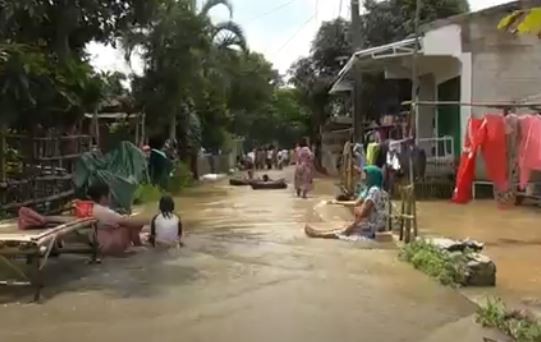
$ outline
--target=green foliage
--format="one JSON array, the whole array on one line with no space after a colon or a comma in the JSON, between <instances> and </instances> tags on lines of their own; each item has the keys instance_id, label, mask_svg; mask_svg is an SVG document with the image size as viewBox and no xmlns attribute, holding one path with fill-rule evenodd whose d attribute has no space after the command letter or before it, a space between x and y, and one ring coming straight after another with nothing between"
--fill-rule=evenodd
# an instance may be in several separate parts
<instances>
[{"instance_id":1,"label":"green foliage","mask_svg":"<svg viewBox=\"0 0 541 342\"><path fill-rule=\"evenodd\" d=\"M231 111L230 129L235 135L244 137L248 146L263 144L278 143L282 146L292 146L302 135L306 134L306 129L309 119L305 109L301 104L299 92L294 89L280 88L280 79L270 63L261 55L256 53L249 53L232 57L225 62L230 81L228 97L228 106Z\"/></svg>"},{"instance_id":2,"label":"green foliage","mask_svg":"<svg viewBox=\"0 0 541 342\"><path fill-rule=\"evenodd\" d=\"M361 19L363 24L361 24L364 47L375 46L390 43L397 40L403 39L414 32L414 21L416 6L416 0L386 0L382 1L368 0L363 3L366 13ZM420 16L420 23L425 24L435 20L448 17L469 11L469 5L467 0L434 0L430 1L423 1Z\"/></svg>"},{"instance_id":3,"label":"green foliage","mask_svg":"<svg viewBox=\"0 0 541 342\"><path fill-rule=\"evenodd\" d=\"M420 240L406 245L401 251L400 255L403 260L411 263L414 267L439 280L442 284L452 286L459 286L464 283L466 272L466 266L468 259L468 250L464 253L451 253L441 250L427 242Z\"/></svg>"},{"instance_id":4,"label":"green foliage","mask_svg":"<svg viewBox=\"0 0 541 342\"><path fill-rule=\"evenodd\" d=\"M498 298L489 298L486 304L478 308L477 313L476 321L484 327L495 328L500 330L516 341L523 342L534 342L541 341L541 324L531 315L523 311L508 311L508 310L502 300Z\"/></svg>"},{"instance_id":5,"label":"green foliage","mask_svg":"<svg viewBox=\"0 0 541 342\"><path fill-rule=\"evenodd\" d=\"M49 53L53 53L62 59L70 57L82 58L84 46L91 40L108 43L113 43L125 27L148 22L149 15L153 13L155 7L163 0L118 0L84 1L60 0L55 1L43 0L13 0L9 1L2 1L2 8L0 12L0 39L5 41L16 42L43 47Z\"/></svg>"},{"instance_id":6,"label":"green foliage","mask_svg":"<svg viewBox=\"0 0 541 342\"><path fill-rule=\"evenodd\" d=\"M300 59L293 64L290 69L291 78L290 81L299 91L299 98L304 106L310 111L311 117L311 131L313 136L319 135L319 128L331 114L331 106L342 105L340 101L333 101L334 99L329 95L329 91L339 72L342 66L341 59L349 57L353 52L353 48L351 44L351 38L349 35L349 22L342 19L338 19L330 22L324 22L318 31L312 45L310 56ZM343 107L340 111L344 113Z\"/></svg>"},{"instance_id":7,"label":"green foliage","mask_svg":"<svg viewBox=\"0 0 541 342\"><path fill-rule=\"evenodd\" d=\"M185 0L163 0L148 25L128 30L124 36L123 43L128 55L137 47L142 48L147 68L143 77L134 80L133 87L136 97L140 100L139 107L145 110L152 130L164 134L168 127L175 126L176 137L180 144L182 150L197 149L200 144L217 151L223 142L223 130L230 124L229 110L227 106L228 84L224 61L240 53L230 48L238 47L243 51L247 46L241 27L232 21L213 24L208 15L210 10L216 6L223 5L232 10L231 4L227 1L216 1L210 0L203 3L200 11L197 10L195 1ZM198 117L194 121L194 112Z\"/></svg>"},{"instance_id":8,"label":"green foliage","mask_svg":"<svg viewBox=\"0 0 541 342\"><path fill-rule=\"evenodd\" d=\"M181 193L185 189L193 185L193 177L189 168L185 163L179 162L175 167L173 174L170 178L167 187L167 191L173 195L177 195Z\"/></svg>"},{"instance_id":9,"label":"green foliage","mask_svg":"<svg viewBox=\"0 0 541 342\"><path fill-rule=\"evenodd\" d=\"M101 97L102 81L93 71L89 64L71 58L62 62L36 48L25 45L9 44L4 48L5 58L0 64L0 102L3 108L1 120L20 128L36 128L36 123L46 126L72 123L86 111L91 110L96 106Z\"/></svg>"},{"instance_id":10,"label":"green foliage","mask_svg":"<svg viewBox=\"0 0 541 342\"><path fill-rule=\"evenodd\" d=\"M134 204L139 205L139 204L156 203L158 202L163 194L163 191L158 187L148 183L144 183L139 185L134 195Z\"/></svg>"},{"instance_id":11,"label":"green foliage","mask_svg":"<svg viewBox=\"0 0 541 342\"><path fill-rule=\"evenodd\" d=\"M95 74L88 62L84 49L87 43L93 41L113 43L125 27L147 23L149 13L154 13L153 9L161 0L125 0L81 1L61 0L57 1L39 0L21 0L17 1L3 1L0 10L0 105L2 105L2 120L19 129L37 130L41 126L69 126L78 120L85 111L93 111L105 94L103 78Z\"/></svg>"},{"instance_id":12,"label":"green foliage","mask_svg":"<svg viewBox=\"0 0 541 342\"><path fill-rule=\"evenodd\" d=\"M193 185L193 179L190 168L183 162L179 162L175 167L170 177L169 177L166 189L161 189L160 187L146 183L140 184L136 192L135 197L134 204L142 204L159 202L158 201L166 192L174 196L180 194L185 189Z\"/></svg>"}]
</instances>

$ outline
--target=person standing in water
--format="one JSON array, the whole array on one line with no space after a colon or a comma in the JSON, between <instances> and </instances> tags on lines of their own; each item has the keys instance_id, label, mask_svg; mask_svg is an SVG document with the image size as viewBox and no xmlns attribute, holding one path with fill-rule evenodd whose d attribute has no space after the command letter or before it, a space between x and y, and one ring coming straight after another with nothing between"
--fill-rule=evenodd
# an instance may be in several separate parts
<instances>
[{"instance_id":1,"label":"person standing in water","mask_svg":"<svg viewBox=\"0 0 541 342\"><path fill-rule=\"evenodd\" d=\"M308 193L312 190L313 186L314 158L314 156L308 145L306 140L303 138L299 144L299 148L297 154L296 166L294 183L297 195L299 197L307 198Z\"/></svg>"}]
</instances>

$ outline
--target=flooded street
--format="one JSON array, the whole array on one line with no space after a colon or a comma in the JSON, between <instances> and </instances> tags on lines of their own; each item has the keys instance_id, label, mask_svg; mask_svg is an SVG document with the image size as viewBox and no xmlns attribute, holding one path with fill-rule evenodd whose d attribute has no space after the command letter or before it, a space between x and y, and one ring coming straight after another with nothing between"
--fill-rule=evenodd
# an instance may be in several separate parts
<instances>
[{"instance_id":1,"label":"flooded street","mask_svg":"<svg viewBox=\"0 0 541 342\"><path fill-rule=\"evenodd\" d=\"M0 288L0 341L20 342L151 341L350 341L481 341L478 329L472 323L473 305L455 291L442 286L398 260L396 249L375 245L365 246L339 241L311 240L305 237L303 230L307 211L325 195L328 199L333 186L331 180L317 180L315 196L307 201L294 198L292 190L266 191L257 192L247 188L232 188L224 182L198 187L177 200L187 232L186 247L180 250L161 251L145 250L126 258L104 260L103 265L87 266L79 259L61 258L50 266L43 304L28 304L29 294ZM291 169L284 174L291 180ZM457 340L457 330L464 336Z\"/></svg>"}]
</instances>

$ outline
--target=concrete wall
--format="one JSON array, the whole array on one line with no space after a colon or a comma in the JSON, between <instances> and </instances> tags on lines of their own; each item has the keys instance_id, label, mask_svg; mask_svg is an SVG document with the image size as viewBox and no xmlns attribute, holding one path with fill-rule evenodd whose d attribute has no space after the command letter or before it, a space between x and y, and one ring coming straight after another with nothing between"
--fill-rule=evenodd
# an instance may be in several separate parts
<instances>
[{"instance_id":1,"label":"concrete wall","mask_svg":"<svg viewBox=\"0 0 541 342\"><path fill-rule=\"evenodd\" d=\"M435 131L435 119L436 115L435 106L420 106L418 110L419 116L419 127L418 138L433 138ZM434 74L427 74L420 77L420 88L419 97L421 101L432 101L436 100L436 90L435 79Z\"/></svg>"},{"instance_id":2,"label":"concrete wall","mask_svg":"<svg viewBox=\"0 0 541 342\"><path fill-rule=\"evenodd\" d=\"M423 44L424 54L428 56L452 56L459 57L462 52L461 33L461 26L457 24L451 24L426 32L423 38Z\"/></svg>"},{"instance_id":3,"label":"concrete wall","mask_svg":"<svg viewBox=\"0 0 541 342\"><path fill-rule=\"evenodd\" d=\"M515 36L509 33L497 29L498 22L509 12L503 9L499 11L492 11L482 15L476 15L466 19L461 23L462 47L463 53L461 58L463 73L471 72L471 80L469 84L467 79L462 80L462 90L461 101L466 102L490 102L517 101L529 96L541 93L541 42L536 36ZM470 116L480 117L487 113L501 113L499 109L480 107L463 107L461 111L463 136ZM478 157L476 180L487 180L485 164L482 157ZM519 109L517 113L529 113L530 109Z\"/></svg>"},{"instance_id":4,"label":"concrete wall","mask_svg":"<svg viewBox=\"0 0 541 342\"><path fill-rule=\"evenodd\" d=\"M471 52L472 58L472 101L512 101L521 99L541 92L541 42L536 36L515 36L497 29L498 22L507 13L503 11L484 15L476 16L474 20L469 20L463 23L463 49L467 52ZM478 116L494 110L483 108L474 108L473 113Z\"/></svg>"},{"instance_id":5,"label":"concrete wall","mask_svg":"<svg viewBox=\"0 0 541 342\"><path fill-rule=\"evenodd\" d=\"M216 173L218 174L223 173L228 173L229 171L234 165L231 161L231 154L213 155L207 154L205 155L200 155L198 158L198 172L200 176L207 174Z\"/></svg>"}]
</instances>

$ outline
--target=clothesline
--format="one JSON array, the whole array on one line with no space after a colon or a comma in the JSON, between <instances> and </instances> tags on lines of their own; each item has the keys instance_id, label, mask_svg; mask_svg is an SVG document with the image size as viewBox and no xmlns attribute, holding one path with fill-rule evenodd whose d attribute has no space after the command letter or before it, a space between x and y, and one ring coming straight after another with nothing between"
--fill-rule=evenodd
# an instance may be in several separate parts
<instances>
[{"instance_id":1,"label":"clothesline","mask_svg":"<svg viewBox=\"0 0 541 342\"><path fill-rule=\"evenodd\" d=\"M518 165L519 189L525 189L530 180L533 170L541 171L541 117L537 115L526 115L517 119L511 116L500 116L496 114L488 114L481 118L470 118L466 134L464 149L457 174L457 183L453 198L456 203L466 203L472 199L471 190L476 168L476 154L481 153L485 162L487 176L495 185L504 200L509 192L514 192L514 169Z\"/></svg>"},{"instance_id":2,"label":"clothesline","mask_svg":"<svg viewBox=\"0 0 541 342\"><path fill-rule=\"evenodd\" d=\"M404 101L401 105L411 105L426 106L449 105L457 105L467 107L480 107L503 108L520 108L537 107L541 107L541 102L472 102L450 101L419 101L415 102L411 101Z\"/></svg>"}]
</instances>

